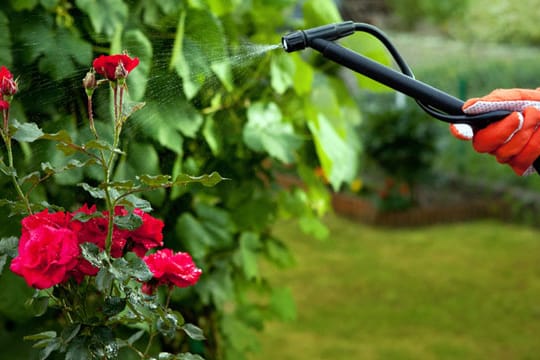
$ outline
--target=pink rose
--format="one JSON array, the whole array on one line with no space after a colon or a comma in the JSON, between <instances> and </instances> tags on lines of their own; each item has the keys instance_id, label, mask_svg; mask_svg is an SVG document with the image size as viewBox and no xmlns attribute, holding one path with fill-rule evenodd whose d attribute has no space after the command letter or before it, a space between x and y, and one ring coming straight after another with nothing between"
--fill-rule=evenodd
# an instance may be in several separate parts
<instances>
[{"instance_id":1,"label":"pink rose","mask_svg":"<svg viewBox=\"0 0 540 360\"><path fill-rule=\"evenodd\" d=\"M23 277L29 286L41 289L48 288L63 282L69 277L69 273L77 266L80 254L80 250L76 233L67 226L69 217L65 213L61 212L50 214L47 210L27 217L22 220L23 229L18 248L18 254L11 263L10 268L14 273Z\"/></svg>"},{"instance_id":2,"label":"pink rose","mask_svg":"<svg viewBox=\"0 0 540 360\"><path fill-rule=\"evenodd\" d=\"M152 294L157 286L162 285L183 287L187 287L196 284L203 271L196 267L191 257L188 253L182 252L175 253L170 249L162 249L143 258L149 269L153 273L154 277L151 281L143 285L142 291L148 294Z\"/></svg>"}]
</instances>

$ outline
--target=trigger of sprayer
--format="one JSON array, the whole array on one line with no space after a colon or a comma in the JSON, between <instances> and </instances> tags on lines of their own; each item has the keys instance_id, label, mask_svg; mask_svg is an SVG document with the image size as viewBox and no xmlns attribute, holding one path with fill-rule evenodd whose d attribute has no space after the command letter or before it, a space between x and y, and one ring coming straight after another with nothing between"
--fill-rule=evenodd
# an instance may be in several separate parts
<instances>
[{"instance_id":1,"label":"trigger of sprayer","mask_svg":"<svg viewBox=\"0 0 540 360\"><path fill-rule=\"evenodd\" d=\"M340 23L325 25L305 30L299 30L288 34L282 37L282 47L287 52L292 52L305 49L306 47L310 47L313 39L324 39L329 41L333 41L350 35L355 32L355 24L352 20Z\"/></svg>"}]
</instances>

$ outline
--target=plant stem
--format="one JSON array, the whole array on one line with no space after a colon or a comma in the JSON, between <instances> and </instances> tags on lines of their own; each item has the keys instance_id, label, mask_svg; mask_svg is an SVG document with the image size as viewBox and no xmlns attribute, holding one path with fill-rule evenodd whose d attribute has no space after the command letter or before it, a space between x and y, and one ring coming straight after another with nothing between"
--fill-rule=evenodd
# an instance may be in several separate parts
<instances>
[{"instance_id":1,"label":"plant stem","mask_svg":"<svg viewBox=\"0 0 540 360\"><path fill-rule=\"evenodd\" d=\"M25 196L19 183L17 178L17 174L14 165L13 152L12 147L11 136L9 130L9 126L8 122L9 116L9 110L4 108L3 113L3 122L2 137L5 144L8 157L8 168L9 166L11 176L10 177L18 196L23 203L26 209L28 215L31 215L32 213L31 207L27 197Z\"/></svg>"}]
</instances>

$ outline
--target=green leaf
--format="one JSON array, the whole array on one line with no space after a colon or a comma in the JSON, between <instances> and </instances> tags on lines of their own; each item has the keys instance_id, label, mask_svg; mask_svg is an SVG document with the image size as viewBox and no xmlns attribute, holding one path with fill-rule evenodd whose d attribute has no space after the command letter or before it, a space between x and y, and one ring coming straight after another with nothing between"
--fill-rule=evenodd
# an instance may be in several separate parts
<instances>
[{"instance_id":1,"label":"green leaf","mask_svg":"<svg viewBox=\"0 0 540 360\"><path fill-rule=\"evenodd\" d=\"M76 0L76 4L79 9L88 15L89 18L96 33L106 35L110 41L117 30L124 27L124 25L128 18L128 6L121 0Z\"/></svg>"},{"instance_id":2,"label":"green leaf","mask_svg":"<svg viewBox=\"0 0 540 360\"><path fill-rule=\"evenodd\" d=\"M92 354L89 348L89 344L87 342L85 337L79 336L74 339L69 345L66 352L65 359L63 360L93 360Z\"/></svg>"},{"instance_id":3,"label":"green leaf","mask_svg":"<svg viewBox=\"0 0 540 360\"><path fill-rule=\"evenodd\" d=\"M313 85L314 75L314 71L311 65L304 61L302 57L297 53L292 53L292 59L294 62L294 72L292 81L295 92L299 95L304 95L308 94L311 90Z\"/></svg>"},{"instance_id":4,"label":"green leaf","mask_svg":"<svg viewBox=\"0 0 540 360\"><path fill-rule=\"evenodd\" d=\"M227 178L223 178L220 174L216 172L212 172L211 174L207 174L199 176L192 176L185 174L180 174L176 177L174 181L174 185L185 185L193 183L199 183L207 187L212 187L224 180L228 180Z\"/></svg>"},{"instance_id":5,"label":"green leaf","mask_svg":"<svg viewBox=\"0 0 540 360\"><path fill-rule=\"evenodd\" d=\"M167 313L163 315L165 316L160 316L156 322L156 327L159 332L164 336L172 339L175 335L178 327L178 320L173 314Z\"/></svg>"},{"instance_id":6,"label":"green leaf","mask_svg":"<svg viewBox=\"0 0 540 360\"><path fill-rule=\"evenodd\" d=\"M338 133L331 123L323 114L319 114L316 120L308 122L308 127L313 135L317 152L323 168L329 179L331 185L336 191L343 183L353 180L358 171L358 155L349 145L344 135Z\"/></svg>"},{"instance_id":7,"label":"green leaf","mask_svg":"<svg viewBox=\"0 0 540 360\"><path fill-rule=\"evenodd\" d=\"M73 143L73 141L69 133L65 130L60 130L59 132L50 134L46 133L42 135L42 139L48 140L55 141L68 144Z\"/></svg>"},{"instance_id":8,"label":"green leaf","mask_svg":"<svg viewBox=\"0 0 540 360\"><path fill-rule=\"evenodd\" d=\"M182 329L191 339L201 341L206 339L203 333L202 329L190 323L187 323L181 326Z\"/></svg>"},{"instance_id":9,"label":"green leaf","mask_svg":"<svg viewBox=\"0 0 540 360\"><path fill-rule=\"evenodd\" d=\"M205 360L200 355L188 353L181 353L183 354L179 354L176 356L176 360Z\"/></svg>"},{"instance_id":10,"label":"green leaf","mask_svg":"<svg viewBox=\"0 0 540 360\"><path fill-rule=\"evenodd\" d=\"M97 267L101 267L103 265L103 261L106 257L106 255L95 243L85 242L80 245L82 252L83 257L93 265Z\"/></svg>"},{"instance_id":11,"label":"green leaf","mask_svg":"<svg viewBox=\"0 0 540 360\"><path fill-rule=\"evenodd\" d=\"M144 212L151 212L153 209L149 201L140 198L132 194L122 198L118 203L118 205L120 205L133 209L137 208Z\"/></svg>"},{"instance_id":12,"label":"green leaf","mask_svg":"<svg viewBox=\"0 0 540 360\"><path fill-rule=\"evenodd\" d=\"M44 134L40 128L34 123L26 123L20 124L17 120L13 120L11 127L12 127L13 138L20 142L32 142L42 137Z\"/></svg>"},{"instance_id":13,"label":"green leaf","mask_svg":"<svg viewBox=\"0 0 540 360\"><path fill-rule=\"evenodd\" d=\"M96 287L98 291L110 291L112 284L113 280L113 275L110 273L108 269L103 267L98 272L95 279L96 285Z\"/></svg>"},{"instance_id":14,"label":"green leaf","mask_svg":"<svg viewBox=\"0 0 540 360\"><path fill-rule=\"evenodd\" d=\"M332 0L306 0L303 5L303 10L304 18L306 21L306 26L309 27L318 26L331 23L335 23L343 21L335 2Z\"/></svg>"},{"instance_id":15,"label":"green leaf","mask_svg":"<svg viewBox=\"0 0 540 360\"><path fill-rule=\"evenodd\" d=\"M273 289L270 301L270 306L272 310L281 320L286 321L294 321L297 317L297 313L294 298L292 292L289 288L277 288Z\"/></svg>"},{"instance_id":16,"label":"green leaf","mask_svg":"<svg viewBox=\"0 0 540 360\"><path fill-rule=\"evenodd\" d=\"M81 324L79 323L71 323L73 324L66 325L63 330L61 334L62 339L65 344L70 343L73 339L79 332L81 328Z\"/></svg>"},{"instance_id":17,"label":"green leaf","mask_svg":"<svg viewBox=\"0 0 540 360\"><path fill-rule=\"evenodd\" d=\"M31 309L34 316L38 317L43 315L47 311L49 303L49 296L36 296L31 298L29 304Z\"/></svg>"},{"instance_id":18,"label":"green leaf","mask_svg":"<svg viewBox=\"0 0 540 360\"><path fill-rule=\"evenodd\" d=\"M287 89L294 85L295 63L292 58L289 54L280 54L280 55L272 57L270 70L271 78L271 85L274 90L279 94L283 94Z\"/></svg>"},{"instance_id":19,"label":"green leaf","mask_svg":"<svg viewBox=\"0 0 540 360\"><path fill-rule=\"evenodd\" d=\"M18 253L18 246L19 240L17 237L11 236L13 237L8 237L0 239L0 255L6 255L12 258L16 257Z\"/></svg>"},{"instance_id":20,"label":"green leaf","mask_svg":"<svg viewBox=\"0 0 540 360\"><path fill-rule=\"evenodd\" d=\"M124 216L115 216L114 219L114 223L119 229L131 231L138 229L142 224L142 218L139 216L133 213L129 213L128 215Z\"/></svg>"},{"instance_id":21,"label":"green leaf","mask_svg":"<svg viewBox=\"0 0 540 360\"><path fill-rule=\"evenodd\" d=\"M383 65L391 66L391 59L384 45L376 38L369 34L360 32L352 36L343 39L342 44L346 47ZM354 72L353 73L357 80L358 87L373 91L384 92L393 91L392 89L378 82L358 73Z\"/></svg>"},{"instance_id":22,"label":"green leaf","mask_svg":"<svg viewBox=\"0 0 540 360\"><path fill-rule=\"evenodd\" d=\"M148 267L144 261L134 253L130 252L125 255L125 259L127 260L128 267L128 271L131 276L142 282L150 281L153 277L153 273L148 269Z\"/></svg>"},{"instance_id":23,"label":"green leaf","mask_svg":"<svg viewBox=\"0 0 540 360\"><path fill-rule=\"evenodd\" d=\"M302 145L302 140L294 131L292 124L283 121L281 111L275 103L268 103L256 102L247 110L248 121L243 130L243 139L247 146L252 150L260 152L265 151L273 157L285 163L292 163L295 159L295 152Z\"/></svg>"},{"instance_id":24,"label":"green leaf","mask_svg":"<svg viewBox=\"0 0 540 360\"><path fill-rule=\"evenodd\" d=\"M141 175L136 178L140 181L140 182L146 185L153 187L159 187L163 186L170 185L171 181L171 176L169 175Z\"/></svg>"},{"instance_id":25,"label":"green leaf","mask_svg":"<svg viewBox=\"0 0 540 360\"><path fill-rule=\"evenodd\" d=\"M232 88L232 81L231 68L227 58L225 35L219 19L210 12L204 9L192 9L181 14L178 24L170 65L183 80L183 89L187 99L192 99L199 91L210 75L214 73L226 87ZM199 37L200 31L204 27L204 38Z\"/></svg>"},{"instance_id":26,"label":"green leaf","mask_svg":"<svg viewBox=\"0 0 540 360\"><path fill-rule=\"evenodd\" d=\"M251 280L255 279L259 279L259 272L257 256L261 246L259 237L257 233L247 232L241 234L239 241L241 246L239 247L241 263L246 278Z\"/></svg>"},{"instance_id":27,"label":"green leaf","mask_svg":"<svg viewBox=\"0 0 540 360\"><path fill-rule=\"evenodd\" d=\"M122 311L123 311L126 306L126 299L122 297L114 296L107 296L104 301L103 312L105 316L110 317L116 315Z\"/></svg>"},{"instance_id":28,"label":"green leaf","mask_svg":"<svg viewBox=\"0 0 540 360\"><path fill-rule=\"evenodd\" d=\"M10 0L11 5L15 11L31 10L35 8L38 4L40 0Z\"/></svg>"},{"instance_id":29,"label":"green leaf","mask_svg":"<svg viewBox=\"0 0 540 360\"><path fill-rule=\"evenodd\" d=\"M35 334L26 336L25 335L24 340L32 341L36 341L48 339L53 339L57 337L57 335L56 331L46 331Z\"/></svg>"},{"instance_id":30,"label":"green leaf","mask_svg":"<svg viewBox=\"0 0 540 360\"><path fill-rule=\"evenodd\" d=\"M93 187L86 183L80 183L82 184L77 184L81 187L86 191L93 197L97 199L105 199L106 195L104 190L99 188Z\"/></svg>"}]
</instances>

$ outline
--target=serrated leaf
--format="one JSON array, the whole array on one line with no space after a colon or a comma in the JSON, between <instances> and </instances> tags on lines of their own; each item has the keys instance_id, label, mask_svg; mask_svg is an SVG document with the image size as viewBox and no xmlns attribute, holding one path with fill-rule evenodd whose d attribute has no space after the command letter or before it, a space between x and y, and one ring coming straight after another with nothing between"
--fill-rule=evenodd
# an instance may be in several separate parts
<instances>
[{"instance_id":1,"label":"serrated leaf","mask_svg":"<svg viewBox=\"0 0 540 360\"><path fill-rule=\"evenodd\" d=\"M206 339L206 338L203 333L202 329L201 329L195 325L190 323L185 323L187 324L182 325L181 329L188 335L191 339L201 341Z\"/></svg>"},{"instance_id":2,"label":"serrated leaf","mask_svg":"<svg viewBox=\"0 0 540 360\"><path fill-rule=\"evenodd\" d=\"M184 185L192 183L200 183L204 186L208 187L212 187L216 185L220 182L224 180L228 180L227 178L223 178L220 174L216 172L212 172L211 174L207 175L196 176L192 176L185 174L180 174L175 178L174 185Z\"/></svg>"},{"instance_id":3,"label":"serrated leaf","mask_svg":"<svg viewBox=\"0 0 540 360\"><path fill-rule=\"evenodd\" d=\"M128 270L131 276L142 282L150 281L153 277L153 273L148 269L148 267L144 261L144 260L139 257L134 253L129 252L125 256L129 268Z\"/></svg>"},{"instance_id":4,"label":"serrated leaf","mask_svg":"<svg viewBox=\"0 0 540 360\"><path fill-rule=\"evenodd\" d=\"M113 149L111 145L107 142L103 140L97 139L93 139L84 144L83 147L86 149L94 149L99 150L112 151Z\"/></svg>"},{"instance_id":5,"label":"serrated leaf","mask_svg":"<svg viewBox=\"0 0 540 360\"><path fill-rule=\"evenodd\" d=\"M36 171L31 173L30 173L23 177L24 178L19 179L19 184L29 183L34 185L39 184L40 180L41 180L40 173Z\"/></svg>"},{"instance_id":6,"label":"serrated leaf","mask_svg":"<svg viewBox=\"0 0 540 360\"><path fill-rule=\"evenodd\" d=\"M40 138L44 135L43 131L34 123L21 123L14 119L11 126L13 135L12 134L12 138L20 142L27 142L31 143Z\"/></svg>"},{"instance_id":7,"label":"serrated leaf","mask_svg":"<svg viewBox=\"0 0 540 360\"><path fill-rule=\"evenodd\" d=\"M144 335L145 331L146 330L141 330L131 335L127 340L128 344L132 345L136 342Z\"/></svg>"},{"instance_id":8,"label":"serrated leaf","mask_svg":"<svg viewBox=\"0 0 540 360\"><path fill-rule=\"evenodd\" d=\"M131 213L125 216L115 216L114 219L114 223L119 229L131 231L135 230L141 226L142 224L142 218L134 213Z\"/></svg>"},{"instance_id":9,"label":"serrated leaf","mask_svg":"<svg viewBox=\"0 0 540 360\"><path fill-rule=\"evenodd\" d=\"M171 176L169 175L141 175L136 178L140 181L140 182L146 185L153 187L158 187L168 185L170 185L171 180Z\"/></svg>"},{"instance_id":10,"label":"serrated leaf","mask_svg":"<svg viewBox=\"0 0 540 360\"><path fill-rule=\"evenodd\" d=\"M1 158L0 160L0 172L7 176L16 176L16 169L12 167L7 166Z\"/></svg>"},{"instance_id":11,"label":"serrated leaf","mask_svg":"<svg viewBox=\"0 0 540 360\"><path fill-rule=\"evenodd\" d=\"M49 303L49 297L47 296L37 296L39 297L34 297L30 299L30 307L32 310L33 315L37 317L41 316L47 311Z\"/></svg>"},{"instance_id":12,"label":"serrated leaf","mask_svg":"<svg viewBox=\"0 0 540 360\"><path fill-rule=\"evenodd\" d=\"M271 85L274 90L279 94L283 94L287 89L294 85L295 64L292 58L287 54L279 54L281 55L272 57L270 70L271 78Z\"/></svg>"},{"instance_id":13,"label":"serrated leaf","mask_svg":"<svg viewBox=\"0 0 540 360\"><path fill-rule=\"evenodd\" d=\"M101 189L94 187L93 187L86 183L82 183L78 185L81 187L86 191L93 197L97 199L105 199L106 195L105 191Z\"/></svg>"},{"instance_id":14,"label":"serrated leaf","mask_svg":"<svg viewBox=\"0 0 540 360\"><path fill-rule=\"evenodd\" d=\"M133 209L137 208L144 212L151 212L153 209L150 202L144 199L138 197L134 195L131 194L125 197L124 198L123 196L121 200L119 200L117 205L120 205Z\"/></svg>"},{"instance_id":15,"label":"serrated leaf","mask_svg":"<svg viewBox=\"0 0 540 360\"><path fill-rule=\"evenodd\" d=\"M294 321L297 315L295 303L293 295L289 288L277 288L272 290L272 295L270 301L270 305L273 311L281 320L286 321Z\"/></svg>"},{"instance_id":16,"label":"serrated leaf","mask_svg":"<svg viewBox=\"0 0 540 360\"><path fill-rule=\"evenodd\" d=\"M110 273L108 269L103 267L98 272L95 279L97 291L109 291L111 287L113 279L113 277L111 273Z\"/></svg>"},{"instance_id":17,"label":"serrated leaf","mask_svg":"<svg viewBox=\"0 0 540 360\"><path fill-rule=\"evenodd\" d=\"M68 132L65 130L60 130L59 132L55 133L44 133L41 137L42 139L60 142L65 143L73 143L72 139Z\"/></svg>"},{"instance_id":18,"label":"serrated leaf","mask_svg":"<svg viewBox=\"0 0 540 360\"><path fill-rule=\"evenodd\" d=\"M33 341L37 341L47 339L53 339L57 337L57 335L56 331L46 331L35 334L26 336L25 335L24 340Z\"/></svg>"},{"instance_id":19,"label":"serrated leaf","mask_svg":"<svg viewBox=\"0 0 540 360\"><path fill-rule=\"evenodd\" d=\"M246 232L241 234L239 241L240 242L239 251L241 262L242 267L244 271L246 278L251 280L259 278L259 270L258 266L257 253L260 248L260 240L258 234L250 232Z\"/></svg>"},{"instance_id":20,"label":"serrated leaf","mask_svg":"<svg viewBox=\"0 0 540 360\"><path fill-rule=\"evenodd\" d=\"M66 344L72 341L74 337L78 334L81 328L81 324L79 323L74 323L65 326L61 334L62 339Z\"/></svg>"},{"instance_id":21,"label":"serrated leaf","mask_svg":"<svg viewBox=\"0 0 540 360\"><path fill-rule=\"evenodd\" d=\"M80 245L83 257L93 265L97 267L101 267L106 256L106 255L95 243L86 242Z\"/></svg>"},{"instance_id":22,"label":"serrated leaf","mask_svg":"<svg viewBox=\"0 0 540 360\"><path fill-rule=\"evenodd\" d=\"M89 16L91 22L95 32L98 34L102 34L107 35L110 40L117 30L119 28L123 28L128 16L128 6L121 0L76 0L76 4L78 8Z\"/></svg>"},{"instance_id":23,"label":"serrated leaf","mask_svg":"<svg viewBox=\"0 0 540 360\"><path fill-rule=\"evenodd\" d=\"M13 237L8 237L0 239L0 254L4 256L4 254L12 258L16 257L18 253L18 246L19 240L17 237L11 236Z\"/></svg>"},{"instance_id":24,"label":"serrated leaf","mask_svg":"<svg viewBox=\"0 0 540 360\"><path fill-rule=\"evenodd\" d=\"M104 315L110 317L116 315L122 311L123 311L126 306L126 299L122 297L114 296L107 296L104 301L103 311Z\"/></svg>"},{"instance_id":25,"label":"serrated leaf","mask_svg":"<svg viewBox=\"0 0 540 360\"><path fill-rule=\"evenodd\" d=\"M252 105L248 110L248 121L243 130L243 140L250 149L259 152L265 151L273 157L284 163L292 163L295 159L295 152L302 145L302 140L294 131L292 124L283 121L281 112L276 104L259 102Z\"/></svg>"}]
</instances>

